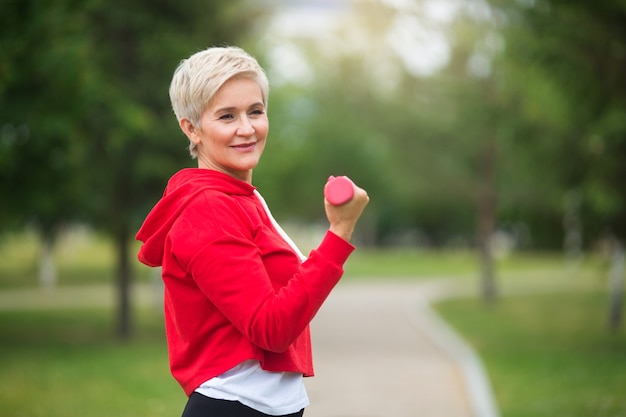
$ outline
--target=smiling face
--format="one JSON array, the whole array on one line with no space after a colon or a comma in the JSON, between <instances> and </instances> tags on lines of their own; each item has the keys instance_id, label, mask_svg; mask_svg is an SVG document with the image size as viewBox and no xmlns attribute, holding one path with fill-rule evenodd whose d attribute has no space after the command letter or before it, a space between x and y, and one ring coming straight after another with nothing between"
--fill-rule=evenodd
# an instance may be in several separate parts
<instances>
[{"instance_id":1,"label":"smiling face","mask_svg":"<svg viewBox=\"0 0 626 417\"><path fill-rule=\"evenodd\" d=\"M267 135L269 128L269 124L261 90L256 81L250 78L238 77L225 82L215 95L209 105L203 112L200 119L200 126L196 127L187 119L181 119L180 124L182 129L191 141L197 145L198 151L198 164L200 168L214 169L246 182L251 183L253 169L258 163L263 152Z\"/></svg>"}]
</instances>

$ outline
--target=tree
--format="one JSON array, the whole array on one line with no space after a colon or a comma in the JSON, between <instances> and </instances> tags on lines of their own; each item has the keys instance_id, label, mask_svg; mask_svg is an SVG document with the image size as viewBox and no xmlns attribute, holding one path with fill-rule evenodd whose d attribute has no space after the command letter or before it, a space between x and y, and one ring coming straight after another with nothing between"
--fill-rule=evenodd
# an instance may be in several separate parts
<instances>
[{"instance_id":1,"label":"tree","mask_svg":"<svg viewBox=\"0 0 626 417\"><path fill-rule=\"evenodd\" d=\"M83 103L86 82L82 71L86 41L78 35L84 28L84 21L73 18L73 0L62 0L46 6L39 1L4 1L0 21L0 120L2 136L0 142L0 169L3 181L0 185L0 192L4 197L0 213L0 227L31 225L38 231L43 243L40 280L45 287L55 285L55 271L52 262L52 251L59 228L77 217L83 191L81 177L77 172L84 150L79 122L84 115Z\"/></svg>"},{"instance_id":2,"label":"tree","mask_svg":"<svg viewBox=\"0 0 626 417\"><path fill-rule=\"evenodd\" d=\"M151 204L161 195L166 180L178 169L193 164L186 150L188 143L180 131L170 109L167 92L173 71L180 60L208 46L237 43L253 28L252 19L257 17L258 9L248 2L240 1L226 3L189 0L183 2L171 0L150 1L146 0L132 2L93 0L83 10L90 25L89 36L92 58L89 71L93 76L90 86L89 117L84 121L89 133L86 167L92 191L89 215L93 222L113 236L117 250L118 334L123 339L130 337L132 330L129 290L132 272L129 247L130 241Z\"/></svg>"},{"instance_id":3,"label":"tree","mask_svg":"<svg viewBox=\"0 0 626 417\"><path fill-rule=\"evenodd\" d=\"M390 36L400 25L414 34L430 24L422 12L425 2L390 6L387 2L359 2L349 19L345 19L335 39L339 45L331 52L323 41L323 52L318 51L314 40L300 47L305 51L316 55L308 60L320 76L314 80L315 94L328 90L328 107L316 112L307 132L324 129L311 146L322 148L326 137L333 138L333 150L346 165L346 160L368 161L341 149L340 143L350 143L350 135L359 134L359 149L372 146L386 156L380 164L367 163L367 167L385 167L376 171L379 180L371 191L389 196L376 214L386 231L377 233L381 243L397 229L418 228L426 233L431 243L443 245L460 235L477 247L481 269L481 291L485 300L492 301L497 294L493 245L496 229L502 226L503 213L519 220L520 214L540 212L552 214L561 210L560 201L553 197L555 189L561 192L560 169L546 174L533 168L533 162L544 160L552 164L559 148L542 143L541 132L559 145L563 143L560 114L537 118L531 107L556 101L555 112L562 113L558 94L543 93L530 96L524 91L537 86L542 78L525 76L533 85L522 84L522 72L512 70L504 59L501 36L506 20L479 2L470 2L455 9L455 19L437 30L445 33L451 47L450 60L444 68L425 76L414 69L393 50L411 47L389 43ZM341 39L361 40L353 49L341 44ZM332 119L334 115L341 115L340 121ZM316 154L310 148L306 156Z\"/></svg>"},{"instance_id":4,"label":"tree","mask_svg":"<svg viewBox=\"0 0 626 417\"><path fill-rule=\"evenodd\" d=\"M492 4L509 17L510 25L507 37L508 47L507 57L518 65L538 70L546 80L558 88L570 104L568 111L570 117L569 142L562 152L568 157L561 161L566 186L582 195L582 216L588 245L607 234L614 243L614 263L621 264L623 243L626 238L626 197L623 191L623 179L626 174L626 105L626 3L622 1L601 0L597 2L553 0L539 0L531 2L492 0ZM621 319L621 303L619 294L610 314L610 326L615 329Z\"/></svg>"},{"instance_id":5,"label":"tree","mask_svg":"<svg viewBox=\"0 0 626 417\"><path fill-rule=\"evenodd\" d=\"M124 339L131 336L132 326L129 291L132 270L129 247L131 239L150 207L162 193L167 178L178 169L193 164L187 152L187 140L179 130L170 108L167 91L173 71L180 60L208 46L243 42L262 17L260 5L244 0L225 3L196 0L175 1L167 0L125 2L104 0L39 2L28 0L6 0L0 18L0 83L1 129L0 154L2 181L0 192L13 197L4 201L0 210L0 225L34 223L50 247L57 228L64 223L79 220L93 225L113 237L117 253L118 335Z\"/></svg>"}]
</instances>

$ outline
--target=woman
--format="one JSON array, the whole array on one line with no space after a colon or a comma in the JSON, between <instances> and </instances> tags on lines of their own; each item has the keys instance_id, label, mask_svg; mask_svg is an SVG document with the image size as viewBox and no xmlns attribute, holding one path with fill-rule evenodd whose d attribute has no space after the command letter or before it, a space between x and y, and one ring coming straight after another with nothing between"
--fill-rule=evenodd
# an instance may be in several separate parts
<instances>
[{"instance_id":1,"label":"woman","mask_svg":"<svg viewBox=\"0 0 626 417\"><path fill-rule=\"evenodd\" d=\"M343 265L354 248L349 242L358 219L369 200L366 191L354 185L354 199L338 207L325 202L325 209L330 227L319 246L305 258L272 217L262 197L252 185L252 173L263 152L269 126L267 115L268 81L257 61L238 47L204 49L181 62L174 74L170 89L170 99L180 127L190 141L190 153L198 162L198 168L182 169L170 179L163 196L149 214L136 237L143 242L138 257L145 265L162 267L166 332L171 371L189 398L182 417L211 416L301 416L309 403L302 378L313 374L309 323L343 273Z\"/></svg>"}]
</instances>

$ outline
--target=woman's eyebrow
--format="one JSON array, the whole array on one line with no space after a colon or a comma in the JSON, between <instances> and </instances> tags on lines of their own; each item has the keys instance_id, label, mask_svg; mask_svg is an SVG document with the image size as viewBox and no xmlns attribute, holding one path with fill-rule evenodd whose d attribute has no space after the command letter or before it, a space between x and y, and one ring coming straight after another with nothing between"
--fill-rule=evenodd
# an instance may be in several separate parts
<instances>
[{"instance_id":1,"label":"woman's eyebrow","mask_svg":"<svg viewBox=\"0 0 626 417\"><path fill-rule=\"evenodd\" d=\"M219 108L214 110L214 113L227 112L232 112L238 109L237 108L236 106L227 106L225 107ZM264 103L262 102L255 102L248 106L248 108L263 107L264 107Z\"/></svg>"}]
</instances>

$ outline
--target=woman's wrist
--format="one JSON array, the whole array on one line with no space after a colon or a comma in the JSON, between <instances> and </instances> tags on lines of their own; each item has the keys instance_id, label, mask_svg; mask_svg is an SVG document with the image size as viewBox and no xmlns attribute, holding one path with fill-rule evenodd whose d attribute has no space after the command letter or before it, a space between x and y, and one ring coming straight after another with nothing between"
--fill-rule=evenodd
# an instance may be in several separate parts
<instances>
[{"instance_id":1,"label":"woman's wrist","mask_svg":"<svg viewBox=\"0 0 626 417\"><path fill-rule=\"evenodd\" d=\"M329 229L331 232L345 240L345 241L350 242L351 240L354 229L354 227L349 227L338 225L331 225Z\"/></svg>"}]
</instances>

